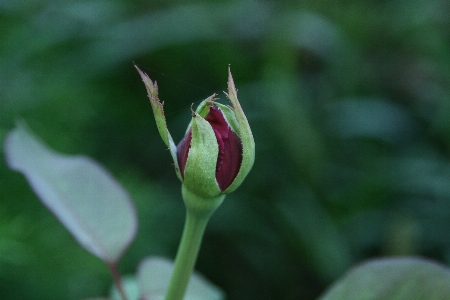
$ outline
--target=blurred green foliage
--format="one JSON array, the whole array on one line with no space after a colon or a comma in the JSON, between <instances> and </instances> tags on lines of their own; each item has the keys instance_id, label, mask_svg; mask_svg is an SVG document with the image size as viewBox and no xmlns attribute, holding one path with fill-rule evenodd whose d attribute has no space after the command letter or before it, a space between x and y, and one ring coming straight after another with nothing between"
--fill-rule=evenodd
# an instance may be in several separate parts
<instances>
[{"instance_id":1,"label":"blurred green foliage","mask_svg":"<svg viewBox=\"0 0 450 300\"><path fill-rule=\"evenodd\" d=\"M211 220L200 255L197 269L226 292L229 299L313 299L351 266L369 257L397 255L421 255L450 264L450 46L450 4L447 0L297 1L127 1L119 0L69 1L43 0L25 1L2 0L0 6L0 140L14 125L15 120L22 119L54 149L70 154L84 153L103 163L129 190L139 210L140 227L138 236L120 265L123 274L133 273L141 259L148 255L174 256L181 232L184 215L179 183L172 168L170 156L158 134L143 84L133 66L133 61L158 82L170 129L176 141L181 140L190 117L190 105L226 88L227 66L231 65L240 100L252 127L256 143L256 161L253 170L238 191L230 195ZM79 299L107 294L111 281L105 265L80 248L49 212L40 204L22 176L9 170L2 158L0 165L0 291L3 299Z\"/></svg>"}]
</instances>

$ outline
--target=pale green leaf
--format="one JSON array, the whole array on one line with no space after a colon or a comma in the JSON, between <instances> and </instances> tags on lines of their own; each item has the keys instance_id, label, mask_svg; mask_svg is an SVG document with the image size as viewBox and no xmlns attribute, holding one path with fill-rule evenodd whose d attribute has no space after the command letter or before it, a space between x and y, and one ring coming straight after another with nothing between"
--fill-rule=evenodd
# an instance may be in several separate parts
<instances>
[{"instance_id":1,"label":"pale green leaf","mask_svg":"<svg viewBox=\"0 0 450 300\"><path fill-rule=\"evenodd\" d=\"M135 236L137 226L137 222L135 209L127 193L117 181L99 164L86 156L71 156L58 153L49 148L35 137L24 125L20 125L8 134L5 141L5 150L6 160L10 168L23 173L32 188L42 202L59 220L86 250L108 263L113 263L117 261Z\"/></svg>"},{"instance_id":2,"label":"pale green leaf","mask_svg":"<svg viewBox=\"0 0 450 300\"><path fill-rule=\"evenodd\" d=\"M137 281L135 277L136 276L134 276L130 275L122 277L121 283L122 281L122 286L127 297L127 300L138 300L139 298L139 289ZM112 300L123 300L121 295L116 286L117 285L113 285L112 289L111 287L110 298Z\"/></svg>"},{"instance_id":3,"label":"pale green leaf","mask_svg":"<svg viewBox=\"0 0 450 300\"><path fill-rule=\"evenodd\" d=\"M450 269L431 261L419 258L389 258L387 259L379 259L368 262L356 267L340 280L331 287L331 289L319 300L421 300L425 299L430 300L440 300L449 299L450 291Z\"/></svg>"}]
</instances>

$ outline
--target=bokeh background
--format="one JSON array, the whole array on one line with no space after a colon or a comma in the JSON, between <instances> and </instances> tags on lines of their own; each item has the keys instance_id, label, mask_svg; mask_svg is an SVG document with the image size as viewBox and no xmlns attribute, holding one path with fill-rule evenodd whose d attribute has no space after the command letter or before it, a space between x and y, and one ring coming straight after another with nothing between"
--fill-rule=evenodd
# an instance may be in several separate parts
<instances>
[{"instance_id":1,"label":"bokeh background","mask_svg":"<svg viewBox=\"0 0 450 300\"><path fill-rule=\"evenodd\" d=\"M129 191L139 210L140 232L119 266L123 274L134 273L141 259L151 254L174 258L184 220L184 209L180 195L180 185L172 168L170 156L158 134L144 86L133 66L133 61L158 82L170 130L176 141L181 140L190 117L190 105L218 92L225 104L227 68L231 66L241 103L252 127L256 143L256 160L253 170L240 188L229 196L210 222L196 268L226 292L228 299L314 299L351 267L368 258L398 255L419 255L450 264L450 31L450 3L446 0L402 0L206 1L92 0L80 1L36 0L30 1L0 0L0 140L21 119L52 148L68 154L87 154L105 165ZM111 278L104 264L80 248L66 231L40 203L21 175L8 169L3 154L0 163L0 294L2 299L77 299L108 294Z\"/></svg>"}]
</instances>

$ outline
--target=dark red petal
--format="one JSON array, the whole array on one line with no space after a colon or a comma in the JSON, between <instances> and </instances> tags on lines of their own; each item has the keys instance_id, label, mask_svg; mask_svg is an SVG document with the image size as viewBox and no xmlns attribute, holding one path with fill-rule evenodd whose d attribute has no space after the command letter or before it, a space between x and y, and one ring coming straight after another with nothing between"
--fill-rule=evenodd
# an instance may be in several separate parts
<instances>
[{"instance_id":1,"label":"dark red petal","mask_svg":"<svg viewBox=\"0 0 450 300\"><path fill-rule=\"evenodd\" d=\"M209 122L215 131L219 131L218 132L223 139L227 139L228 138L229 126L224 117L220 109L216 107L212 106L208 114L205 118L205 120Z\"/></svg>"},{"instance_id":2,"label":"dark red petal","mask_svg":"<svg viewBox=\"0 0 450 300\"><path fill-rule=\"evenodd\" d=\"M182 176L184 179L184 172L187 160L192 138L192 129L190 128L189 130L177 146L177 157L180 170Z\"/></svg>"},{"instance_id":3,"label":"dark red petal","mask_svg":"<svg viewBox=\"0 0 450 300\"><path fill-rule=\"evenodd\" d=\"M240 138L232 131L219 108L215 107L211 107L209 113L205 118L211 125L215 133L219 148L218 158L216 168L216 177L219 187L222 191L229 187L234 180L239 170L242 160L242 144Z\"/></svg>"},{"instance_id":4,"label":"dark red petal","mask_svg":"<svg viewBox=\"0 0 450 300\"><path fill-rule=\"evenodd\" d=\"M222 161L218 161L216 171L216 178L220 188L222 191L229 187L236 177L239 171L242 161L242 144L240 139L229 127L228 134L228 138L224 142L224 147L223 151Z\"/></svg>"}]
</instances>

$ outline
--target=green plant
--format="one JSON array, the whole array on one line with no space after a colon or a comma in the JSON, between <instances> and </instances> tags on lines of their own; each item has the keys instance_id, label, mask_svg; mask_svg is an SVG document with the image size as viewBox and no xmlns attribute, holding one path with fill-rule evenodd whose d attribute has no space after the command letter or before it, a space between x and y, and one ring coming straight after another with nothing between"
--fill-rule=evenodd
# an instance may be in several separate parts
<instances>
[{"instance_id":1,"label":"green plant","mask_svg":"<svg viewBox=\"0 0 450 300\"><path fill-rule=\"evenodd\" d=\"M188 285L197 257L204 231L211 215L222 202L226 194L231 192L237 188L251 169L254 159L254 142L247 120L237 99L237 94L230 72L228 96L234 108L213 102L214 96L205 100L193 114L193 119L189 128L189 139L183 139L177 150L167 128L162 105L159 101L157 87L146 75L138 69L146 85L154 112L157 125L163 140L170 149L178 176L183 183L182 195L186 206L186 221L172 276L168 270L172 270L172 265L163 259L150 258L142 263L137 279L131 279L128 286L123 284L117 266L119 260L135 236L137 228L137 220L135 208L127 193L115 179L102 167L90 158L82 156L71 157L54 152L33 136L24 124L20 124L6 137L5 150L7 162L12 169L22 172L35 192L43 203L59 220L75 238L82 247L105 262L111 273L117 288L116 294L122 299L155 299L163 296L168 300L183 299L187 289L189 298L197 299L223 299L222 292L195 274L188 289ZM133 287L140 284L139 290ZM215 116L209 115L210 110Z\"/></svg>"},{"instance_id":2,"label":"green plant","mask_svg":"<svg viewBox=\"0 0 450 300\"><path fill-rule=\"evenodd\" d=\"M122 279L118 272L117 264L136 234L137 220L135 208L127 192L104 168L88 157L62 155L48 148L21 123L9 133L5 141L5 155L10 168L22 172L39 198L69 231L82 247L105 262L112 274L116 287L111 293L110 299L182 299L187 288L186 299L224 299L224 293L197 274L193 275L188 286L190 275L195 264L203 233L210 216L222 202L226 194L236 189L252 168L254 157L254 142L247 120L240 107L232 78L229 73L228 96L234 108L214 103L213 96L202 102L196 112L192 112L193 118L184 140L176 147L168 131L156 84L151 81L145 73L139 71L148 91L160 135L170 150L178 177L183 183L182 193L187 212L186 224L175 265L163 258L151 257L143 260L136 275ZM330 288L320 299L324 300L363 299L389 299L393 300L408 299L445 299L450 293L450 270L435 263L419 258L391 258L371 261L355 268ZM218 162L229 163L227 154L221 153L220 141L228 145L234 164L225 175L219 173ZM220 132L224 125L236 135L231 141L224 141L225 137Z\"/></svg>"}]
</instances>

